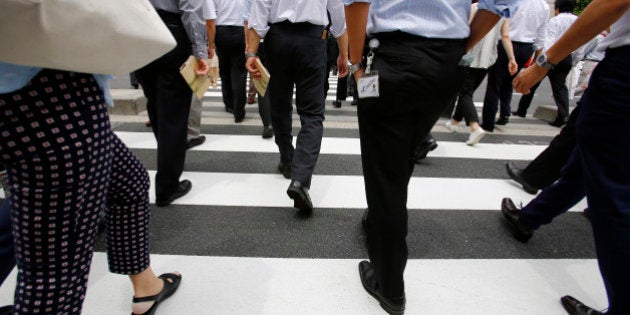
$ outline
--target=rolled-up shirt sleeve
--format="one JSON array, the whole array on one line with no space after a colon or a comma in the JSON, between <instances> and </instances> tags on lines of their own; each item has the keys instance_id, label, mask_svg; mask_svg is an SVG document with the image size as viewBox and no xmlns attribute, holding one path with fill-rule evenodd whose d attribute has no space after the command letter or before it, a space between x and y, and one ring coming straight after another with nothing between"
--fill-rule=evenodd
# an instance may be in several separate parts
<instances>
[{"instance_id":1,"label":"rolled-up shirt sleeve","mask_svg":"<svg viewBox=\"0 0 630 315\"><path fill-rule=\"evenodd\" d=\"M518 6L525 0L480 0L478 3L478 10L486 10L505 18L509 18L518 8Z\"/></svg>"},{"instance_id":2,"label":"rolled-up shirt sleeve","mask_svg":"<svg viewBox=\"0 0 630 315\"><path fill-rule=\"evenodd\" d=\"M207 37L204 18L202 16L204 9L204 0L179 0L179 9L182 13L182 22L186 32L192 44L193 55L198 59L207 59Z\"/></svg>"},{"instance_id":3,"label":"rolled-up shirt sleeve","mask_svg":"<svg viewBox=\"0 0 630 315\"><path fill-rule=\"evenodd\" d=\"M545 41L547 36L548 25L549 21L546 17L548 16L549 12L545 11L543 19L544 22L539 26L537 30L537 34L534 42L534 46L535 50L537 50L544 49L545 45Z\"/></svg>"},{"instance_id":4,"label":"rolled-up shirt sleeve","mask_svg":"<svg viewBox=\"0 0 630 315\"><path fill-rule=\"evenodd\" d=\"M244 2L242 15L245 22L248 22L249 18L249 13L250 15L252 1L250 0L245 0Z\"/></svg>"},{"instance_id":5,"label":"rolled-up shirt sleeve","mask_svg":"<svg viewBox=\"0 0 630 315\"><path fill-rule=\"evenodd\" d=\"M327 9L330 14L331 18L331 26L330 30L333 36L336 38L342 35L346 31L345 14L343 3L339 0L327 0Z\"/></svg>"},{"instance_id":6,"label":"rolled-up shirt sleeve","mask_svg":"<svg viewBox=\"0 0 630 315\"><path fill-rule=\"evenodd\" d=\"M269 19L270 10L272 5L271 0L258 0L253 2L248 21L248 28L256 31L261 38L264 38L269 29L268 23Z\"/></svg>"},{"instance_id":7,"label":"rolled-up shirt sleeve","mask_svg":"<svg viewBox=\"0 0 630 315\"><path fill-rule=\"evenodd\" d=\"M204 2L203 19L208 20L213 20L217 18L217 11L213 0L204 0Z\"/></svg>"}]
</instances>

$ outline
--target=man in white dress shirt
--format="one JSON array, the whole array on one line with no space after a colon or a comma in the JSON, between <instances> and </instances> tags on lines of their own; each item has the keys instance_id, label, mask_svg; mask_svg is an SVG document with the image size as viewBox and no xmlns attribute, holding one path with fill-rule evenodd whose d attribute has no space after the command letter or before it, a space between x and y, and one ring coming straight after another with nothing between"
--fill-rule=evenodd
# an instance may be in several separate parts
<instances>
[{"instance_id":1,"label":"man in white dress shirt","mask_svg":"<svg viewBox=\"0 0 630 315\"><path fill-rule=\"evenodd\" d=\"M499 118L496 122L497 125L504 125L508 123L511 112L512 87L511 82L514 76L510 75L507 66L511 58L515 58L519 68L523 68L526 63L535 51L542 49L544 45L543 41L550 12L549 6L545 0L529 0L524 2L514 16L510 17L510 37L512 41L514 55L508 57L500 41L498 45L498 57L496 63L489 69L487 83L482 112L482 128L490 132L494 131L495 123L495 117L500 106Z\"/></svg>"},{"instance_id":2,"label":"man in white dress shirt","mask_svg":"<svg viewBox=\"0 0 630 315\"><path fill-rule=\"evenodd\" d=\"M340 55L338 59L339 76L344 77L347 73L347 40L344 11L341 0L253 0L248 23L247 69L253 77L260 77L260 73L254 66L261 37L265 39L265 52L271 79L268 88L271 103L272 123L274 128L275 140L280 152L280 162L278 169L286 178L291 180L287 193L294 202L295 207L306 213L312 212L313 206L308 192L311 184L312 174L318 158L323 134L324 106L324 85L326 78L326 42L322 37L325 26L329 23L327 11L331 17L330 31L338 40ZM294 84L296 91L296 107L302 125L298 135L295 149L292 142L292 98Z\"/></svg>"},{"instance_id":3,"label":"man in white dress shirt","mask_svg":"<svg viewBox=\"0 0 630 315\"><path fill-rule=\"evenodd\" d=\"M573 63L572 56L567 56L552 69L551 68L547 75L551 84L553 96L557 107L557 115L554 121L549 122L551 126L560 127L566 124L569 116L569 91L566 83L566 79L572 69ZM576 5L576 0L556 0L554 4L555 16L547 24L544 40L544 45L543 50L547 49L557 41L560 37L573 23L578 18L573 12ZM515 114L524 117L533 99L534 94L540 83L532 87L531 93L522 96L519 102L518 108Z\"/></svg>"},{"instance_id":4,"label":"man in white dress shirt","mask_svg":"<svg viewBox=\"0 0 630 315\"><path fill-rule=\"evenodd\" d=\"M243 122L245 115L246 93L247 72L244 65L245 59L243 54L245 50L244 23L243 14L244 0L213 0L216 10L216 29L215 42L216 50L219 61L219 72L221 79L221 87L224 105L227 112L231 112L234 116L234 121L237 123Z\"/></svg>"}]
</instances>

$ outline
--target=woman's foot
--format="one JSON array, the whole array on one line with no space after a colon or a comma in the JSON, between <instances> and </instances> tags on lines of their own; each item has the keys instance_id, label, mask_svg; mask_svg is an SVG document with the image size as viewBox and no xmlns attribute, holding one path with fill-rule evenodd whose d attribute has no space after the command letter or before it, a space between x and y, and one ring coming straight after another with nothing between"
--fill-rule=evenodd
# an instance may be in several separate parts
<instances>
[{"instance_id":1,"label":"woman's foot","mask_svg":"<svg viewBox=\"0 0 630 315\"><path fill-rule=\"evenodd\" d=\"M139 274L130 276L134 286L134 294L132 308L133 314L153 314L159 303L172 295L177 289L181 280L181 275L179 272L175 272L163 274L158 277L148 268L148 269Z\"/></svg>"},{"instance_id":2,"label":"woman's foot","mask_svg":"<svg viewBox=\"0 0 630 315\"><path fill-rule=\"evenodd\" d=\"M478 126L473 132L473 128L471 128L471 132L467 141L466 142L467 145L472 146L476 144L484 137L486 133L485 130Z\"/></svg>"},{"instance_id":3,"label":"woman's foot","mask_svg":"<svg viewBox=\"0 0 630 315\"><path fill-rule=\"evenodd\" d=\"M451 119L445 123L445 126L449 131L454 132L458 132L459 130L459 122L455 120Z\"/></svg>"}]
</instances>

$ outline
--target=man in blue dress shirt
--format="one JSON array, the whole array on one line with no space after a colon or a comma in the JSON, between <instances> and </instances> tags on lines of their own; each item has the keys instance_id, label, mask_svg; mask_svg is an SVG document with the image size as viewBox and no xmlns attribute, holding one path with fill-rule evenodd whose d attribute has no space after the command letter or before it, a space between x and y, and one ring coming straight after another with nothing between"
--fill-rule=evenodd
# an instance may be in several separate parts
<instances>
[{"instance_id":1,"label":"man in blue dress shirt","mask_svg":"<svg viewBox=\"0 0 630 315\"><path fill-rule=\"evenodd\" d=\"M361 79L365 74L364 45L366 36L378 39L379 45L373 42L371 70L376 70L378 74L378 97L359 98L358 111L361 151L368 208L362 224L367 233L369 262L365 260L358 265L362 283L367 292L377 299L384 310L391 314L403 314L405 309L405 297L403 275L407 259L407 186L414 168L413 152L420 142L425 137L459 88L463 68L458 65L467 51L488 32L501 17L509 17L519 1L479 0L479 10L470 27L468 21L471 6L469 0L438 1L420 1L384 0L363 1L345 0L351 68L361 90Z\"/></svg>"}]
</instances>

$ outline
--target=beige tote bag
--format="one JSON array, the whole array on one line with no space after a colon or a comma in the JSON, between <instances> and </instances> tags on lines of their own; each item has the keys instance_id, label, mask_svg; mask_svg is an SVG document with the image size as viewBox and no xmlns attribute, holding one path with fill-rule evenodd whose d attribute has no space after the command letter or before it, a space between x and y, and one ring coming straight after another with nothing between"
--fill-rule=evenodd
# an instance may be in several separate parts
<instances>
[{"instance_id":1,"label":"beige tote bag","mask_svg":"<svg viewBox=\"0 0 630 315\"><path fill-rule=\"evenodd\" d=\"M0 61L22 65L88 73L111 74L127 73L142 67L174 48L177 43L148 0L0 0Z\"/></svg>"}]
</instances>

